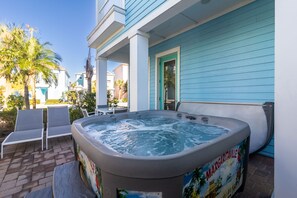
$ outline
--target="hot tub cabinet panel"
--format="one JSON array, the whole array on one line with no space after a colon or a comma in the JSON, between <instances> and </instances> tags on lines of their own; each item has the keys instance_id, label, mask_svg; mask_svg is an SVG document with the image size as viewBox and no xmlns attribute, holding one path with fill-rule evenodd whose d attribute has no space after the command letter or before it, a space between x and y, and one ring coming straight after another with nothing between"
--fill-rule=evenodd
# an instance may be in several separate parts
<instances>
[{"instance_id":1,"label":"hot tub cabinet panel","mask_svg":"<svg viewBox=\"0 0 297 198\"><path fill-rule=\"evenodd\" d=\"M81 162L80 163L83 169L84 175L88 183L91 187L93 191L99 198L102 197L103 190L102 181L101 170L85 153L81 150L79 145L75 144L75 147L76 159Z\"/></svg>"},{"instance_id":2,"label":"hot tub cabinet panel","mask_svg":"<svg viewBox=\"0 0 297 198\"><path fill-rule=\"evenodd\" d=\"M109 116L104 116L82 119L75 122L72 126L72 131L75 143L76 157L81 163L87 178L97 196L106 198L123 197L142 197L145 195L149 197L163 198L196 197L231 197L238 189L242 190L244 186L247 168L247 162L249 150L249 140L250 130L248 125L244 122L233 119L224 118L209 116L196 116L192 119L188 114L170 111L144 111L142 112L126 113ZM150 115L161 116L192 122L223 127L229 130L227 134L222 135L215 139L187 150L174 154L159 156L137 156L122 154L108 148L102 144L90 137L84 129L85 126L96 122L103 124L107 122L129 118L136 119Z\"/></svg>"},{"instance_id":3,"label":"hot tub cabinet panel","mask_svg":"<svg viewBox=\"0 0 297 198\"><path fill-rule=\"evenodd\" d=\"M244 184L246 177L247 162L248 146L248 138L242 142L215 159L199 168L185 174L184 179L183 193L183 197L187 198L190 197L232 197L239 188L244 186Z\"/></svg>"}]
</instances>

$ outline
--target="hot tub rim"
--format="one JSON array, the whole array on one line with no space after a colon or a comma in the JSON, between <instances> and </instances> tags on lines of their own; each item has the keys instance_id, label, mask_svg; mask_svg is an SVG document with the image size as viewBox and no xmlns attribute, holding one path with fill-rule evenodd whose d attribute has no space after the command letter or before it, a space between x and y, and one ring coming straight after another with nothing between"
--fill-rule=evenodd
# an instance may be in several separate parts
<instances>
[{"instance_id":1,"label":"hot tub rim","mask_svg":"<svg viewBox=\"0 0 297 198\"><path fill-rule=\"evenodd\" d=\"M166 178L179 176L200 166L214 159L244 140L250 136L250 130L248 124L239 120L219 117L219 119L228 120L236 123L240 126L235 127L235 129L241 128L238 132L231 129L228 133L217 138L208 143L203 144L196 146L191 149L170 155L160 156L135 156L118 153L109 149L104 145L88 136L82 126L84 122L90 123L91 121L100 119L101 118L83 119L75 121L72 126L72 132L74 139L91 160L95 162L95 163L100 169L109 173L125 177L142 178ZM193 164L191 159L195 159L200 162ZM203 153L208 153L207 156L201 154ZM219 146L224 149L215 148ZM216 116L208 116L212 118Z\"/></svg>"}]
</instances>

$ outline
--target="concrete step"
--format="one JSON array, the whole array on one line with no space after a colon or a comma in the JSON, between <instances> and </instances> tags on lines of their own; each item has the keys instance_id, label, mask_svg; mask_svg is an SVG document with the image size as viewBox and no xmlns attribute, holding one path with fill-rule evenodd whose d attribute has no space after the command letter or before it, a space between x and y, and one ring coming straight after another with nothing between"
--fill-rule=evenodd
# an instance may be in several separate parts
<instances>
[{"instance_id":1,"label":"concrete step","mask_svg":"<svg viewBox=\"0 0 297 198\"><path fill-rule=\"evenodd\" d=\"M53 185L52 187L54 198L82 198L80 197L91 198L96 197L95 193L83 182L80 175L79 163L78 161L74 161L69 163L68 163L58 166L54 169L53 180Z\"/></svg>"}]
</instances>

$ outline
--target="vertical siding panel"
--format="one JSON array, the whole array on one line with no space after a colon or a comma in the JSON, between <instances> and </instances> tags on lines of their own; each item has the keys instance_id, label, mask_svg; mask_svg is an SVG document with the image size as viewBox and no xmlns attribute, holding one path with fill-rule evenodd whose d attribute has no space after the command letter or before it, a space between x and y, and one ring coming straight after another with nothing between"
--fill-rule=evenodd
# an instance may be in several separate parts
<instances>
[{"instance_id":1,"label":"vertical siding panel","mask_svg":"<svg viewBox=\"0 0 297 198\"><path fill-rule=\"evenodd\" d=\"M184 33L150 48L151 74L150 91L151 89L150 98L151 103L150 108L154 109L155 103L155 55L163 51L179 46L181 50L180 82L181 90L181 101L198 101L221 102L261 102L274 101L274 0L261 0L250 4ZM261 154L273 156L274 140L270 144Z\"/></svg>"}]
</instances>

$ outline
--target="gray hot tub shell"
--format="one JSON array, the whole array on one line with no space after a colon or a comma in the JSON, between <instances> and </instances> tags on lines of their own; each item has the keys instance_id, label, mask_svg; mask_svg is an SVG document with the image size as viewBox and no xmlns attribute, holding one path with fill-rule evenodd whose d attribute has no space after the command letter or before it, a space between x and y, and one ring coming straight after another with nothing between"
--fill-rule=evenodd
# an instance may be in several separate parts
<instances>
[{"instance_id":1,"label":"gray hot tub shell","mask_svg":"<svg viewBox=\"0 0 297 198\"><path fill-rule=\"evenodd\" d=\"M201 115L217 116L237 119L246 122L250 127L251 132L250 139L250 148L249 152L252 153L258 152L267 146L273 136L274 128L274 102L256 103L232 103L210 102L190 102L184 101L177 104L177 111L181 112L185 112L190 114Z\"/></svg>"},{"instance_id":2,"label":"gray hot tub shell","mask_svg":"<svg viewBox=\"0 0 297 198\"><path fill-rule=\"evenodd\" d=\"M165 198L181 197L183 193L183 181L185 174L205 165L235 146L244 141L249 141L250 129L247 123L234 119L209 116L194 116L194 120L190 120L188 114L184 113L169 111L142 111L140 112L126 113L107 116L89 117L75 121L72 126L72 132L75 142L75 147L77 152L77 148L84 153L89 161L93 162L100 172L100 178L103 187L102 189L104 197L116 197L119 189L144 192L158 192ZM144 117L149 115L160 116L204 124L206 123L223 127L230 130L228 133L213 140L211 142L196 146L189 150L184 151L175 154L162 156L146 156L146 157L121 154L107 148L105 145L101 144L85 132L84 126L96 122L104 122L113 121L121 119L136 119L140 117ZM244 172L246 172L246 164L248 153L248 146L247 146L244 159ZM244 177L242 184L244 186Z\"/></svg>"}]
</instances>

